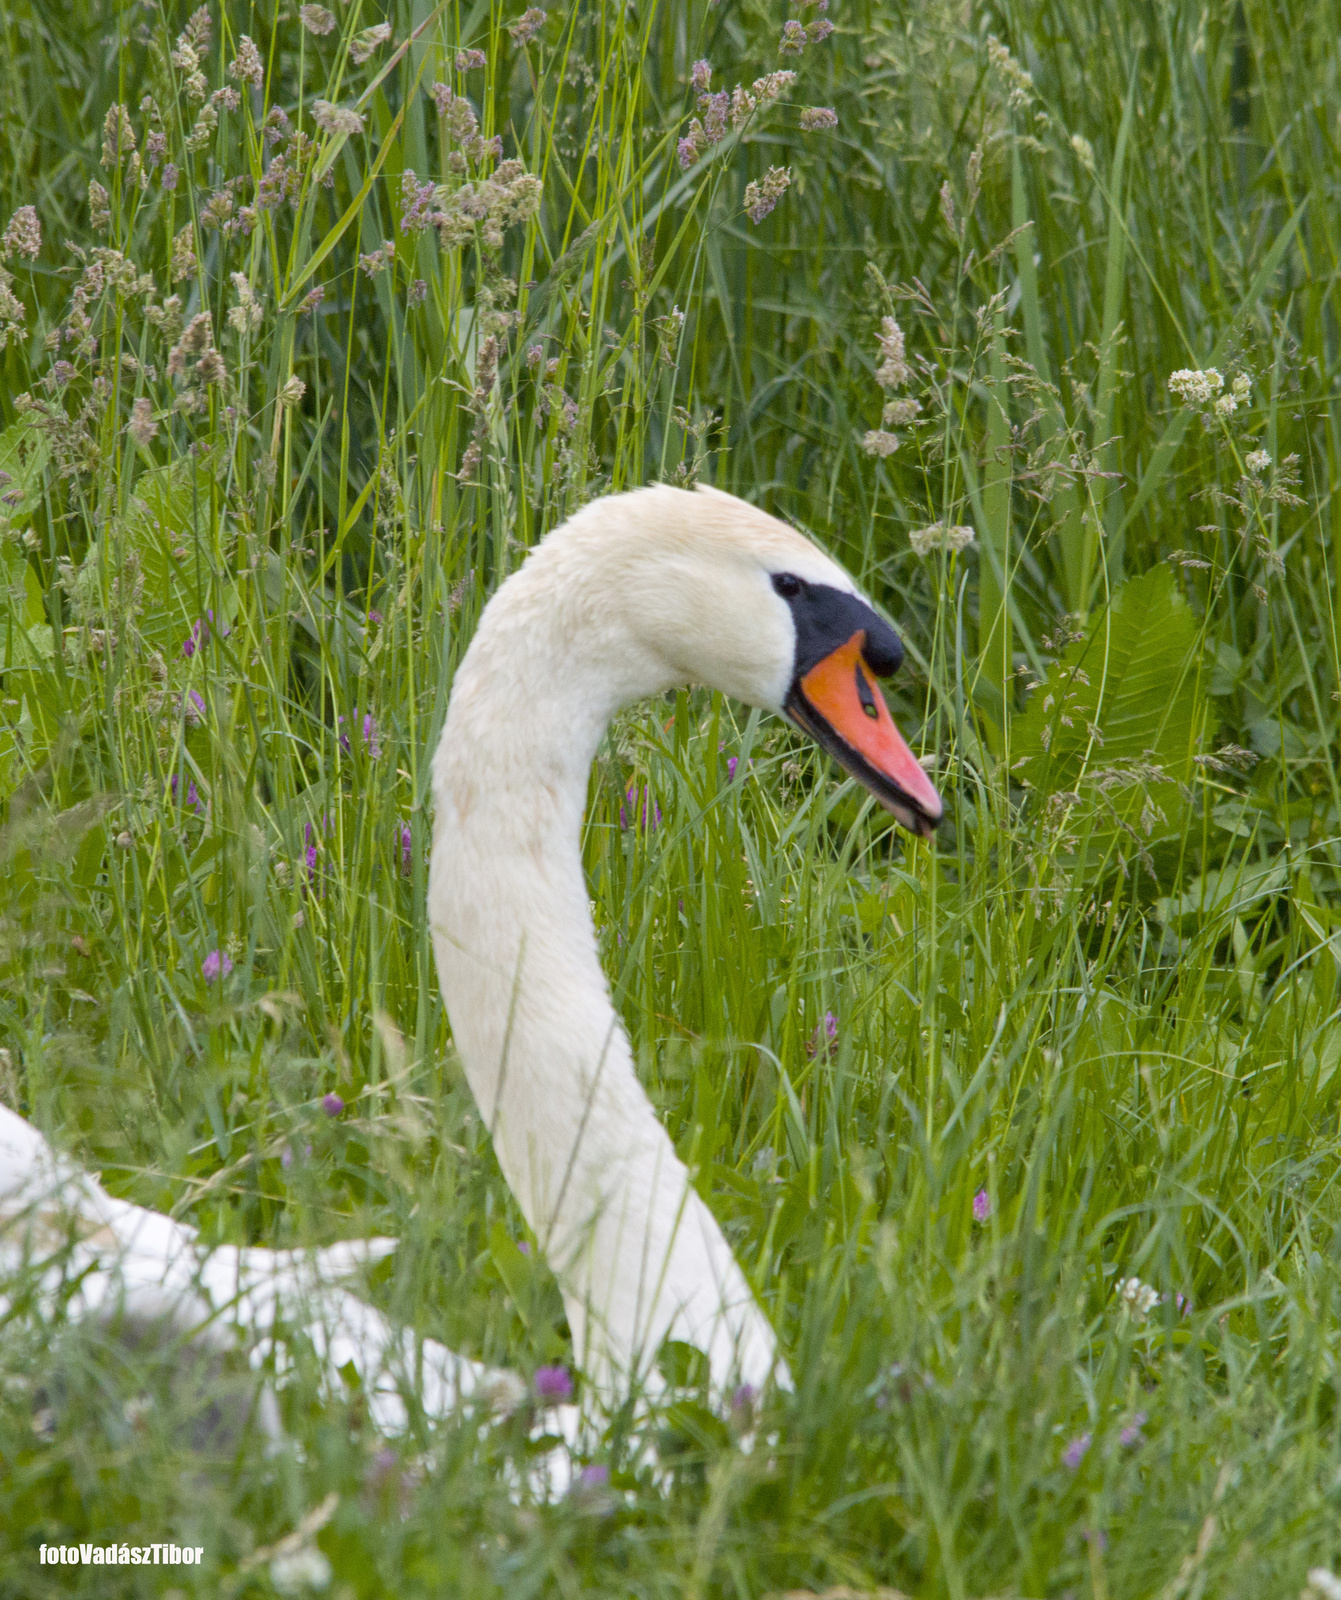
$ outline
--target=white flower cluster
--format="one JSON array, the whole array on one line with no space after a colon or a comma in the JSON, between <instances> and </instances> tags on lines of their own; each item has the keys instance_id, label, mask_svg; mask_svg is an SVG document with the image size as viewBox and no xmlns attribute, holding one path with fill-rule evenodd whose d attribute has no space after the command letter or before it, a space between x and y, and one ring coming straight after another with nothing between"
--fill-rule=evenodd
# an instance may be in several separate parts
<instances>
[{"instance_id":1,"label":"white flower cluster","mask_svg":"<svg viewBox=\"0 0 1341 1600\"><path fill-rule=\"evenodd\" d=\"M1268 451L1258 449L1248 453L1245 459L1245 464L1249 472L1255 476L1259 476L1269 470L1271 466L1271 457Z\"/></svg>"},{"instance_id":2,"label":"white flower cluster","mask_svg":"<svg viewBox=\"0 0 1341 1600\"><path fill-rule=\"evenodd\" d=\"M1250 399L1251 384L1246 374L1239 374L1234 379L1228 393L1224 392L1225 379L1217 368L1203 369L1178 369L1169 376L1168 385L1170 392L1186 404L1197 406L1211 405L1216 415L1227 417L1233 415L1240 405L1246 405Z\"/></svg>"},{"instance_id":3,"label":"white flower cluster","mask_svg":"<svg viewBox=\"0 0 1341 1600\"><path fill-rule=\"evenodd\" d=\"M1159 1296L1155 1289L1133 1276L1118 1283L1117 1295L1127 1313L1135 1318L1145 1318L1158 1302Z\"/></svg>"},{"instance_id":4,"label":"white flower cluster","mask_svg":"<svg viewBox=\"0 0 1341 1600\"><path fill-rule=\"evenodd\" d=\"M904 334L893 316L884 316L877 342L881 359L875 373L876 382L887 392L907 384L912 376L912 369L907 360ZM920 400L905 397L900 399L887 399L882 411L881 428L866 431L862 443L866 453L883 459L894 453L899 447L899 436L891 431L890 427L912 423L921 408Z\"/></svg>"},{"instance_id":5,"label":"white flower cluster","mask_svg":"<svg viewBox=\"0 0 1341 1600\"><path fill-rule=\"evenodd\" d=\"M973 527L961 525L949 525L943 522L938 522L909 533L909 544L916 555L926 556L942 548L953 554L972 546L976 541Z\"/></svg>"},{"instance_id":6,"label":"white flower cluster","mask_svg":"<svg viewBox=\"0 0 1341 1600\"><path fill-rule=\"evenodd\" d=\"M237 272L231 274L231 281L239 302L228 311L227 318L229 325L242 337L248 337L259 328L263 317L263 309L245 273Z\"/></svg>"}]
</instances>

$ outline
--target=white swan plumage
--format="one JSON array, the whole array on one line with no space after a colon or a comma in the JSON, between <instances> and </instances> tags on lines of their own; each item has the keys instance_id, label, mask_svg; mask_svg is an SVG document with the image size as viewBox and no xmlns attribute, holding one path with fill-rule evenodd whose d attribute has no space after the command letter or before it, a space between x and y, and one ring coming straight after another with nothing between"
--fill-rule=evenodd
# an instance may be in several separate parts
<instances>
[{"instance_id":1,"label":"white swan plumage","mask_svg":"<svg viewBox=\"0 0 1341 1600\"><path fill-rule=\"evenodd\" d=\"M397 1242L382 1237L351 1240L314 1250L202 1245L194 1226L110 1195L98 1180L53 1148L31 1123L0 1105L0 1278L22 1285L23 1300L53 1326L92 1317L108 1324L161 1324L174 1336L221 1352L241 1341L255 1366L265 1363L279 1333L301 1327L320 1368L335 1387L349 1362L360 1375L372 1422L384 1433L397 1434L409 1425L403 1394L412 1389L426 1416L443 1419L465 1406L491 1411L510 1411L526 1396L516 1375L491 1368L392 1325L377 1309L342 1285L353 1273L389 1255ZM258 1423L277 1438L279 1421L267 1389L259 1389ZM0 1292L0 1322L12 1308Z\"/></svg>"},{"instance_id":2,"label":"white swan plumage","mask_svg":"<svg viewBox=\"0 0 1341 1600\"><path fill-rule=\"evenodd\" d=\"M543 540L491 600L457 673L432 772L436 811L427 905L438 970L456 1048L511 1188L560 1280L578 1362L602 1407L639 1385L655 1388L654 1361L665 1338L681 1338L706 1353L717 1393L788 1379L769 1321L643 1092L601 969L579 849L590 762L611 716L628 703L685 684L703 684L791 719L810 733L915 833L930 833L942 805L869 680L898 666L902 646L844 571L799 532L722 492L656 487L593 502ZM259 1364L283 1327L302 1327L330 1380L351 1360L363 1376L374 1422L389 1433L404 1428L407 1385L428 1416L512 1410L526 1394L519 1380L396 1327L338 1280L395 1247L391 1240L352 1241L314 1252L202 1246L191 1226L112 1196L22 1118L0 1106L0 1279L21 1275L26 1300L49 1317L162 1320L183 1336L219 1350L239 1337ZM543 1463L547 1490L568 1482L571 1449ZM583 1424L572 1406L552 1417L573 1447Z\"/></svg>"},{"instance_id":3,"label":"white swan plumage","mask_svg":"<svg viewBox=\"0 0 1341 1600\"><path fill-rule=\"evenodd\" d=\"M817 738L915 833L928 833L942 812L936 792L898 734L868 674L892 671L903 653L899 641L841 568L797 531L729 494L659 486L593 501L543 540L489 602L457 672L432 772L435 819L427 905L439 977L456 1048L508 1182L559 1279L578 1363L605 1401L655 1379L653 1363L665 1338L679 1338L706 1353L717 1392L788 1378L772 1328L640 1085L600 964L580 854L580 831L591 763L610 717L633 701L695 683L791 718Z\"/></svg>"}]
</instances>

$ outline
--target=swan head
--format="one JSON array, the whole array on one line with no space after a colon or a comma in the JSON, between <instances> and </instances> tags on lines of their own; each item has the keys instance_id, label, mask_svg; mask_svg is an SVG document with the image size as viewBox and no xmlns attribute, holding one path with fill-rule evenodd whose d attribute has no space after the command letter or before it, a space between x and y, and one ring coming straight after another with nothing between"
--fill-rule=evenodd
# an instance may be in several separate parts
<instances>
[{"instance_id":1,"label":"swan head","mask_svg":"<svg viewBox=\"0 0 1341 1600\"><path fill-rule=\"evenodd\" d=\"M904 657L902 642L841 567L798 531L731 495L702 487L694 492L659 486L620 497L629 517L623 549L641 552L623 584L629 627L666 665L666 681L699 683L788 718L813 738L912 834L929 837L944 811L940 798L893 721L876 680L896 672Z\"/></svg>"}]
</instances>

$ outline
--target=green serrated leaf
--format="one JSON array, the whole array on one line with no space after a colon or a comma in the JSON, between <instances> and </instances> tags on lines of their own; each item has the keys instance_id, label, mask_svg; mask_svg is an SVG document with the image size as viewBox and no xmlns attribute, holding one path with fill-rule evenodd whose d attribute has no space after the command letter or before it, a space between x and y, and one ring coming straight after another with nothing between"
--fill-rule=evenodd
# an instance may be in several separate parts
<instances>
[{"instance_id":1,"label":"green serrated leaf","mask_svg":"<svg viewBox=\"0 0 1341 1600\"><path fill-rule=\"evenodd\" d=\"M1286 859L1278 857L1270 861L1258 863L1237 862L1191 879L1181 894L1160 899L1155 907L1159 918L1164 924L1179 924L1190 919L1204 926L1225 915L1243 918L1252 907L1287 887Z\"/></svg>"},{"instance_id":2,"label":"green serrated leaf","mask_svg":"<svg viewBox=\"0 0 1341 1600\"><path fill-rule=\"evenodd\" d=\"M25 416L0 433L0 470L8 475L9 482L0 481L7 499L3 509L11 519L23 517L35 509L42 499L43 473L50 451L48 439Z\"/></svg>"},{"instance_id":3,"label":"green serrated leaf","mask_svg":"<svg viewBox=\"0 0 1341 1600\"><path fill-rule=\"evenodd\" d=\"M1161 566L1125 584L1085 638L1070 645L1031 697L1027 710L1014 726L1012 768L1028 784L1045 793L1071 790L1117 766L1156 766L1169 781L1187 782L1203 714L1197 671L1200 626L1175 587L1170 569Z\"/></svg>"},{"instance_id":4,"label":"green serrated leaf","mask_svg":"<svg viewBox=\"0 0 1341 1600\"><path fill-rule=\"evenodd\" d=\"M1070 644L1013 729L1012 772L1043 796L1066 796L1064 854L1086 859L1092 871L1097 862L1146 850L1178 833L1196 749L1208 731L1210 714L1199 675L1201 625L1184 602L1167 567L1161 567L1126 583L1084 639Z\"/></svg>"}]
</instances>

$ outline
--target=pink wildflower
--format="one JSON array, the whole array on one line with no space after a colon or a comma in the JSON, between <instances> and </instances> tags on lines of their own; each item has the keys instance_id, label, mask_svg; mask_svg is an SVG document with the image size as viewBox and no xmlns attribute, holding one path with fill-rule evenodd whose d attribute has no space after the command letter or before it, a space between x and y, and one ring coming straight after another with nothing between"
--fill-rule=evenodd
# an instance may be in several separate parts
<instances>
[{"instance_id":1,"label":"pink wildflower","mask_svg":"<svg viewBox=\"0 0 1341 1600\"><path fill-rule=\"evenodd\" d=\"M207 982L213 982L228 975L233 970L233 962L225 952L215 949L208 953L202 963L202 975Z\"/></svg>"},{"instance_id":2,"label":"pink wildflower","mask_svg":"<svg viewBox=\"0 0 1341 1600\"><path fill-rule=\"evenodd\" d=\"M569 1400L574 1392L572 1379L566 1367L554 1365L538 1367L534 1375L534 1385L537 1396L545 1404L556 1404Z\"/></svg>"},{"instance_id":3,"label":"pink wildflower","mask_svg":"<svg viewBox=\"0 0 1341 1600\"><path fill-rule=\"evenodd\" d=\"M1119 1435L1119 1441L1122 1446L1127 1447L1137 1446L1145 1442L1145 1437L1142 1430L1148 1416L1143 1410L1134 1414L1129 1424L1123 1427Z\"/></svg>"}]
</instances>

